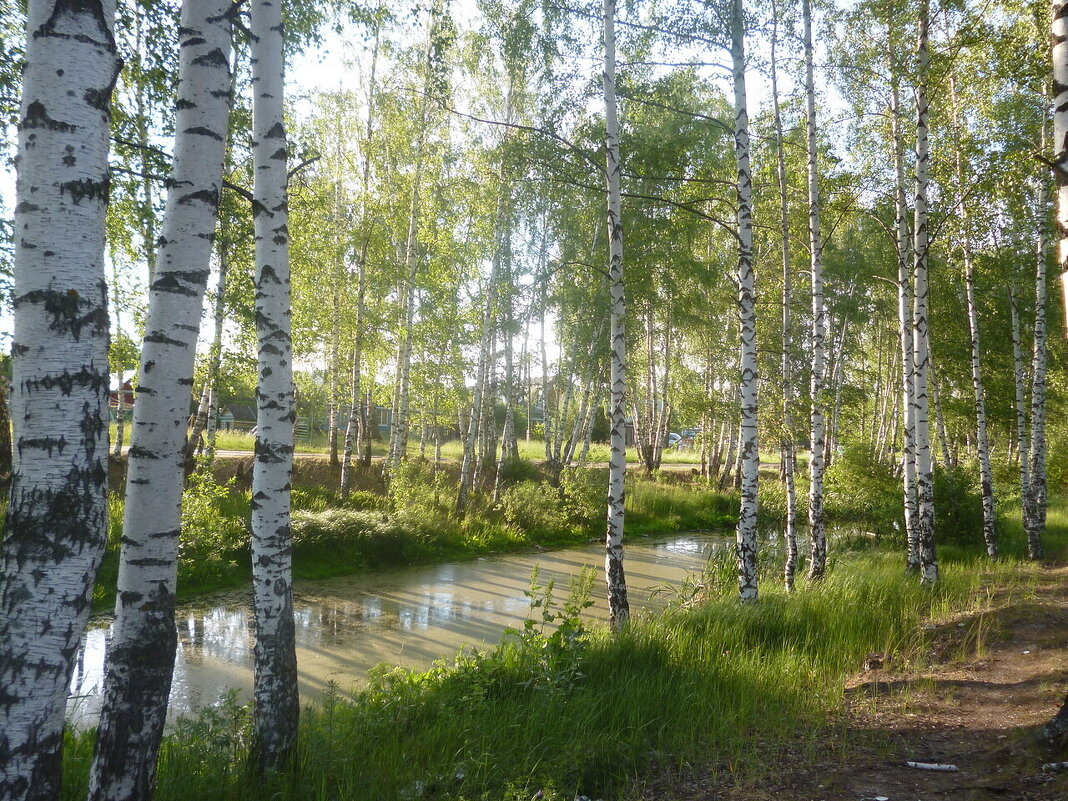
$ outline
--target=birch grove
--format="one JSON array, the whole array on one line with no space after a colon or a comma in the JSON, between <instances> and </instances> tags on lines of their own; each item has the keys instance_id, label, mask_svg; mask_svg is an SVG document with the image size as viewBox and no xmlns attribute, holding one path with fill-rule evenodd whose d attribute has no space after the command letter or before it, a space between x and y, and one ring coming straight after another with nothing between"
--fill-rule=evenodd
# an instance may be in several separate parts
<instances>
[{"instance_id":1,"label":"birch grove","mask_svg":"<svg viewBox=\"0 0 1068 801\"><path fill-rule=\"evenodd\" d=\"M117 6L110 0L30 0L0 8L0 121L0 155L17 169L12 193L0 182L0 288L11 290L10 445L0 385L0 481L11 480L0 564L0 798L147 799L189 789L216 768L228 772L219 793L302 783L336 794L497 796L458 742L451 767L388 783L359 758L334 761L353 786L316 774L345 718L371 697L393 716L461 670L482 671L496 656L465 657L424 677L382 672L343 706L297 693L320 683L304 645L328 620L304 611L293 581L576 545L603 536L608 635L587 650L583 600L532 587L527 621L499 652L515 656L517 693L547 684L568 705L602 654L645 637L646 558L672 560L683 547L713 552L703 575L666 588L682 596L681 622L704 602L746 604L715 618L748 627L771 615L784 623L850 584L856 564L887 560L862 580L874 587L903 564L902 598L951 603L974 556L1002 557L989 582L1018 569L1040 575L1061 558L1068 475L1057 458L1068 444L1062 300L1050 285L1053 218L1060 271L1068 276L1068 55L1063 4L1053 5L1053 79L1033 8L1017 4L749 3L581 6L514 0L337 9L320 3L183 1L180 15L153 0ZM248 620L227 635L248 642L251 691L187 724L175 716L211 699L182 699L206 641L197 621L187 643L180 613L188 598L228 586L249 596ZM399 615L396 632L476 613L432 593L419 620ZM329 620L337 632L393 616L370 606ZM184 768L192 731L212 755ZM1068 737L1067 709L1045 728L1049 740ZM395 772L423 770L416 745ZM674 551L654 538L686 536ZM575 795L616 789L575 784ZM405 739L434 729L421 718ZM366 677L340 671L341 687Z\"/></svg>"}]
</instances>

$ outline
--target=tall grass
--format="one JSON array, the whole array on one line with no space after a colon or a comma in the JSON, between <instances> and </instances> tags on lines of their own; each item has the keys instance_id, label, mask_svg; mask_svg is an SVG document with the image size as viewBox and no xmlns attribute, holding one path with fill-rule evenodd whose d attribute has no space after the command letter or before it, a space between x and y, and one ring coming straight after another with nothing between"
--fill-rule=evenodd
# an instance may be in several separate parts
<instances>
[{"instance_id":1,"label":"tall grass","mask_svg":"<svg viewBox=\"0 0 1068 801\"><path fill-rule=\"evenodd\" d=\"M841 712L844 680L872 650L900 659L920 658L926 633L920 623L980 603L986 587L1027 581L1030 569L1011 561L988 565L969 557L946 563L938 589L930 591L902 572L899 554L869 551L844 555L824 582L787 595L779 585L765 586L758 604L740 606L731 593L707 598L698 606L635 621L619 636L601 628L552 642L545 633L518 633L485 655L463 654L424 673L384 669L376 673L367 689L349 697L336 693L303 713L296 778L264 785L247 777L243 769L248 753L247 711L231 702L181 726L164 745L158 780L157 799L404 799L408 798L527 799L540 790L546 799L572 799L578 793L605 798L621 796L653 764L672 766L700 758L734 774L760 770L769 749L788 746L794 754L815 743L814 734ZM67 798L79 797L90 752L89 735L71 741L67 759Z\"/></svg>"}]
</instances>

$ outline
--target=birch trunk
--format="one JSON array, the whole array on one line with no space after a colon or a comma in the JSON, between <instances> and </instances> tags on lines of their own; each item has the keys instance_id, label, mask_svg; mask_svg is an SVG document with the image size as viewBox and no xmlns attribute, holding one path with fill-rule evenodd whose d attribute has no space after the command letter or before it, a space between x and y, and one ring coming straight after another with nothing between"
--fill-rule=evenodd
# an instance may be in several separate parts
<instances>
[{"instance_id":1,"label":"birch trunk","mask_svg":"<svg viewBox=\"0 0 1068 801\"><path fill-rule=\"evenodd\" d=\"M253 469L252 530L253 595L256 637L252 752L254 768L261 772L283 768L295 749L299 709L292 592L290 502L295 411L292 372L290 312L290 272L288 242L287 137L284 122L284 71L281 3L277 0L259 0L251 6L251 46L253 97L253 153L255 173L256 307L258 358L256 455Z\"/></svg>"},{"instance_id":2,"label":"birch trunk","mask_svg":"<svg viewBox=\"0 0 1068 801\"><path fill-rule=\"evenodd\" d=\"M173 164L161 234L159 256L150 293L129 453L115 620L108 649L101 715L90 779L89 798L97 801L150 798L167 709L177 640L174 611L187 423L195 356L220 198L231 85L230 76L231 23L224 0L186 0L182 7L178 97Z\"/></svg>"},{"instance_id":3,"label":"birch trunk","mask_svg":"<svg viewBox=\"0 0 1068 801\"><path fill-rule=\"evenodd\" d=\"M1046 185L1044 176L1040 176L1037 204L1037 226L1034 343L1032 363L1030 459L1027 493L1024 499L1023 520L1028 542L1028 557L1035 560L1043 557L1042 536L1045 532L1047 495L1045 419L1047 372L1047 326ZM1059 62L1058 58L1063 59L1066 8L1057 2L1054 6L1054 86L1057 94L1054 100L1054 163L1063 167L1068 158L1065 142L1068 137L1068 108L1064 107L1067 91L1059 81L1068 79L1068 66ZM1058 187L1056 219L1060 235L1058 261L1063 271L1068 265L1068 181L1062 171L1057 171ZM1046 150L1045 95L1043 101L1042 152Z\"/></svg>"},{"instance_id":4,"label":"birch trunk","mask_svg":"<svg viewBox=\"0 0 1068 801\"><path fill-rule=\"evenodd\" d=\"M62 731L69 684L90 609L94 582L107 537L108 395L108 319L104 259L104 229L107 198L110 97L119 68L113 29L115 5L111 0L29 0L26 23L27 38L18 137L14 262L11 414L14 444L10 497L4 531L0 583L0 798L10 801L57 799L60 793Z\"/></svg>"},{"instance_id":5,"label":"birch trunk","mask_svg":"<svg viewBox=\"0 0 1068 801\"><path fill-rule=\"evenodd\" d=\"M980 464L980 479L983 514L983 533L988 556L993 559L998 555L993 477L987 428L985 387L982 379L980 333L975 294L975 270L969 226L968 206L963 197L959 197L958 210L962 230L960 244L964 267L965 290L970 339L970 365L974 396L974 410L976 421L976 442ZM955 128L958 146L955 150L955 168L958 187L961 192L964 185L964 171L961 151L963 139L959 100L957 95L955 77L951 74L949 83L952 108L952 121Z\"/></svg>"},{"instance_id":6,"label":"birch trunk","mask_svg":"<svg viewBox=\"0 0 1068 801\"><path fill-rule=\"evenodd\" d=\"M912 308L913 301L910 262L911 251L909 240L903 145L900 127L901 109L896 71L891 63L893 73L891 120L895 165L895 226L898 267L898 330L902 365L901 382L901 404L903 427L903 462L902 469L905 525L907 544L906 569L911 572L918 571L920 566L917 521L916 444L914 389L914 357Z\"/></svg>"},{"instance_id":7,"label":"birch trunk","mask_svg":"<svg viewBox=\"0 0 1068 801\"><path fill-rule=\"evenodd\" d=\"M390 450L386 465L386 474L395 473L406 458L409 433L410 376L413 330L416 300L415 280L418 267L416 251L418 243L420 199L425 161L425 149L429 116L432 64L436 31L440 6L436 2L430 13L423 63L424 71L420 104L418 133L415 145L416 161L410 200L408 224L404 255L404 271L405 279L403 321L403 335L398 348L397 367L397 396L391 428Z\"/></svg>"},{"instance_id":8,"label":"birch trunk","mask_svg":"<svg viewBox=\"0 0 1068 801\"><path fill-rule=\"evenodd\" d=\"M809 504L810 552L809 579L820 580L825 573L827 552L824 508L825 426L824 397L825 345L827 325L823 283L817 168L815 102L811 7L809 0L803 0L807 138L807 169L812 321L811 326L811 374L810 383L811 405L811 444L809 470L810 480Z\"/></svg>"},{"instance_id":9,"label":"birch trunk","mask_svg":"<svg viewBox=\"0 0 1068 801\"><path fill-rule=\"evenodd\" d=\"M222 353L222 340L224 329L226 305L226 285L230 262L227 241L219 240L217 249L219 268L218 282L214 310L214 326L212 343L209 353L209 362L207 382L210 389L207 428L206 466L210 466L214 461L215 456L218 413L218 390Z\"/></svg>"},{"instance_id":10,"label":"birch trunk","mask_svg":"<svg viewBox=\"0 0 1068 801\"><path fill-rule=\"evenodd\" d=\"M116 458L120 457L124 443L125 421L125 396L124 387L125 371L124 367L120 367L117 372L118 387L116 409L116 439L113 449L113 453ZM112 295L114 324L117 338L122 339L119 296L119 278L117 269L113 265L113 290ZM3 425L9 425L8 421L4 420Z\"/></svg>"},{"instance_id":11,"label":"birch trunk","mask_svg":"<svg viewBox=\"0 0 1068 801\"><path fill-rule=\"evenodd\" d=\"M352 358L351 398L349 419L346 431L345 448L341 466L340 489L343 498L347 498L351 481L351 461L355 447L357 462L362 460L365 438L369 456L369 428L371 421L363 411L361 392L361 379L366 308L367 262L370 244L371 222L368 208L371 173L371 148L374 132L376 79L380 40L380 30L376 24L373 41L368 87L367 112L362 146L363 158L360 201L361 205L360 223L364 231L357 262L356 316Z\"/></svg>"},{"instance_id":12,"label":"birch trunk","mask_svg":"<svg viewBox=\"0 0 1068 801\"><path fill-rule=\"evenodd\" d=\"M1063 283L1068 266L1068 144L1068 1L1054 0L1052 7L1052 51L1054 95L1054 151L1052 155L1057 184L1057 201L1056 220L1059 237L1058 262ZM1041 405L1032 398L1032 438L1036 429L1044 436L1044 419L1034 420L1035 409L1042 419L1044 415L1045 329L1045 302L1046 260L1044 251L1046 219L1045 214L1045 176L1040 176L1038 214L1039 233L1036 284L1035 369L1041 367L1043 375L1041 383L1034 377L1034 387L1042 389ZM1029 489L1028 500L1033 500L1035 506L1041 506L1042 526L1032 525L1028 532L1030 558L1041 557L1041 530L1044 526L1045 464L1044 441L1043 437L1043 451L1037 459L1032 455L1032 482L1036 463L1041 473L1041 485L1037 491ZM1062 745L1068 732L1068 696L1058 713L1043 729L1042 734L1050 744ZM1046 105L1043 96L1043 152L1045 149L1045 127ZM1040 350L1039 343L1039 319L1043 336ZM1039 547L1033 549L1032 542Z\"/></svg>"},{"instance_id":13,"label":"birch trunk","mask_svg":"<svg viewBox=\"0 0 1068 801\"><path fill-rule=\"evenodd\" d=\"M621 211L621 172L616 92L615 0L603 0L604 68L603 79L606 137L607 226L609 243L610 330L610 455L607 500L606 550L605 569L611 623L617 630L629 620L629 606L623 560L626 458L626 372L625 327L626 303L624 289L623 234Z\"/></svg>"},{"instance_id":14,"label":"birch trunk","mask_svg":"<svg viewBox=\"0 0 1068 801\"><path fill-rule=\"evenodd\" d=\"M1029 453L1030 453L1024 372L1020 327L1020 318L1016 284L1014 280L1010 285L1009 296L1014 373L1016 430L1017 438L1016 454L1019 464L1020 486L1020 498L1026 500L1029 482Z\"/></svg>"},{"instance_id":15,"label":"birch trunk","mask_svg":"<svg viewBox=\"0 0 1068 801\"><path fill-rule=\"evenodd\" d=\"M929 57L928 50L929 0L923 0L920 9L920 26L917 53L917 84L915 90L917 120L914 249L915 269L914 288L914 349L917 469L917 539L922 583L933 585L938 581L938 567L935 546L935 526L928 390L928 373L930 365L927 310L928 306L928 236L927 201L929 160L928 141L928 105L926 87Z\"/></svg>"},{"instance_id":16,"label":"birch trunk","mask_svg":"<svg viewBox=\"0 0 1068 801\"><path fill-rule=\"evenodd\" d=\"M741 504L736 539L739 591L742 602L756 602L758 595L757 555L758 468L759 462L757 433L758 389L755 295L752 242L752 182L749 158L749 130L745 78L745 62L743 0L733 0L731 23L731 40L735 125L735 152L737 168L738 303L739 308L740 358L739 390L741 404L740 449Z\"/></svg>"},{"instance_id":17,"label":"birch trunk","mask_svg":"<svg viewBox=\"0 0 1068 801\"><path fill-rule=\"evenodd\" d=\"M785 527L786 557L784 569L784 581L787 591L793 590L798 557L797 536L797 515L794 444L792 411L793 401L793 363L792 359L793 339L791 312L792 296L792 279L790 263L789 216L788 188L785 162L783 126L779 102L777 77L778 11L777 3L773 0L772 7L771 70L772 99L776 139L777 179L779 189L783 287L782 300L782 354L781 365L782 425L781 450L782 474L786 491L786 510Z\"/></svg>"}]
</instances>

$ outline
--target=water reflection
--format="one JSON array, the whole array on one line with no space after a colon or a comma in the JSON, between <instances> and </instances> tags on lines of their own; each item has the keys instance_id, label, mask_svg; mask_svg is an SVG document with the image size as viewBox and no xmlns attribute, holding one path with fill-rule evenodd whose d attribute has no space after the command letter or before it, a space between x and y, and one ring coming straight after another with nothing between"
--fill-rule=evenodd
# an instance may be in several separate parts
<instances>
[{"instance_id":1,"label":"water reflection","mask_svg":"<svg viewBox=\"0 0 1068 801\"><path fill-rule=\"evenodd\" d=\"M368 669L380 662L422 668L464 646L487 646L499 641L505 628L519 626L528 613L527 591L533 567L539 566L542 583L553 578L559 600L566 595L569 580L587 566L601 568L604 548L594 545L585 548L516 556L501 556L469 562L403 569L296 584L295 592L296 635L301 697L306 701L320 696L332 682L348 690L365 682ZM253 643L250 591L245 590L181 606L176 613L178 646L170 704L172 718L217 701L226 690L237 689L245 700L251 696ZM699 572L714 549L733 546L732 539L690 534L657 543L628 543L625 564L632 608L639 609L664 602L649 596L656 587L679 584L688 574ZM91 725L98 714L104 656L110 621L101 618L90 628L77 660L68 713L75 725ZM594 604L588 611L590 618L607 620L607 607L599 585L595 585Z\"/></svg>"}]
</instances>

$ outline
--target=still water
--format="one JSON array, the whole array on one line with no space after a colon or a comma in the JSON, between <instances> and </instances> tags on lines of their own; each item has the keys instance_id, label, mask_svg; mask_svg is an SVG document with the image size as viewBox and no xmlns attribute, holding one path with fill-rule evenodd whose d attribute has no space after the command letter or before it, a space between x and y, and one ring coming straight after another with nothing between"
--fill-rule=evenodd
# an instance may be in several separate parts
<instances>
[{"instance_id":1,"label":"still water","mask_svg":"<svg viewBox=\"0 0 1068 801\"><path fill-rule=\"evenodd\" d=\"M541 583L555 579L557 600L565 600L570 579L588 565L599 571L588 616L595 620L608 619L603 589L603 545L520 555L500 555L467 562L405 568L295 584L296 645L302 701L315 700L333 683L345 691L365 683L369 667L382 663L422 669L466 646L485 647L498 642L507 627L520 627L529 612L528 590L532 569L539 566ZM251 698L253 662L253 633L250 590L198 599L177 609L178 646L170 703L171 719L216 702L226 691L237 688L243 701ZM662 605L671 593L656 595L655 589L677 587L689 574L700 573L713 550L733 546L733 539L709 534L686 534L663 540L642 540L626 545L625 566L632 611ZM111 620L103 617L92 621L77 662L67 714L75 726L93 725L99 711L105 649Z\"/></svg>"}]
</instances>

